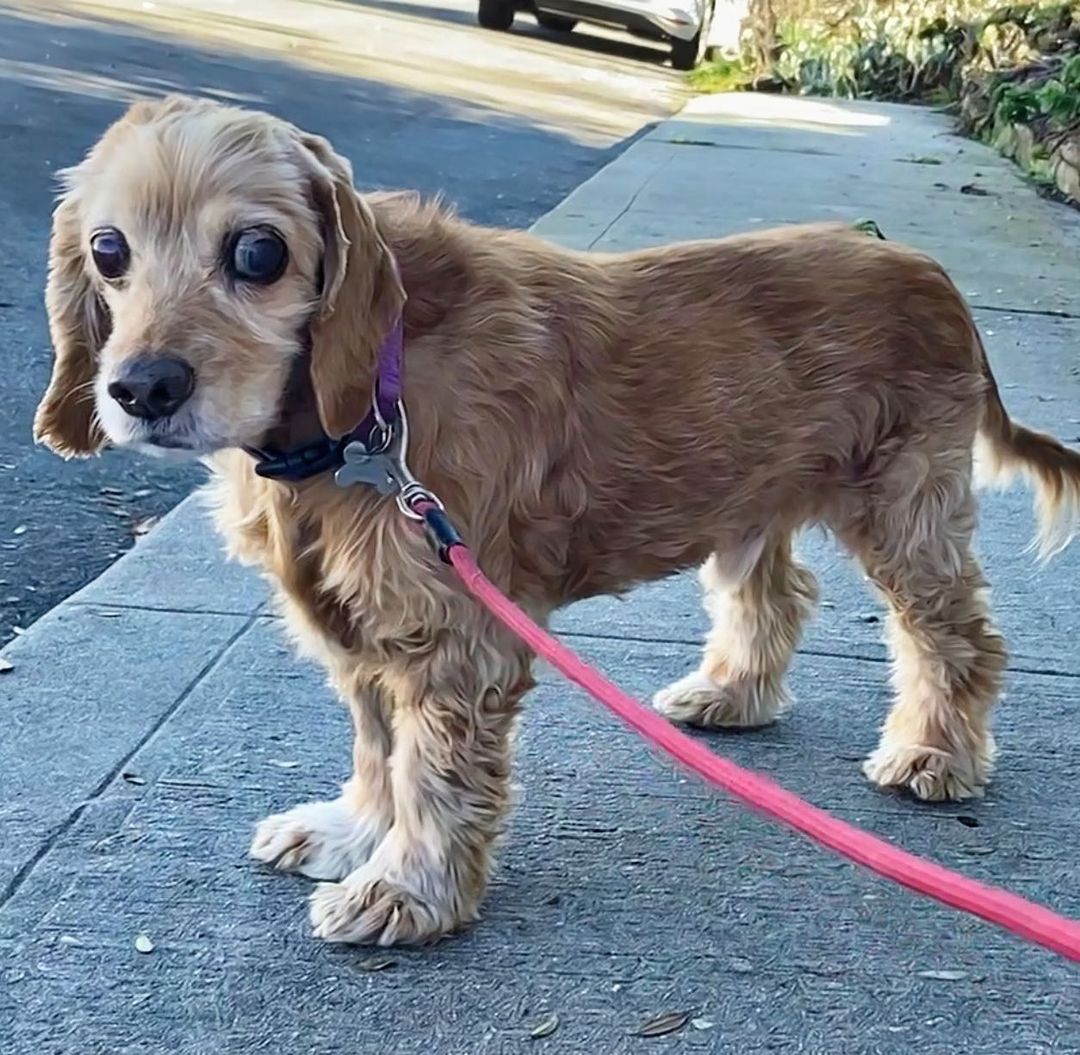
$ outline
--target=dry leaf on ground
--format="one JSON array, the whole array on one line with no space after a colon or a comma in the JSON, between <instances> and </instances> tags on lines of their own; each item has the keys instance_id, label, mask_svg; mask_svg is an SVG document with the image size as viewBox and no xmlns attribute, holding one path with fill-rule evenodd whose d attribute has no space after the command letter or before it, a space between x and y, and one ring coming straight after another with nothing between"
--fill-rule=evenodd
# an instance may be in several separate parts
<instances>
[{"instance_id":1,"label":"dry leaf on ground","mask_svg":"<svg viewBox=\"0 0 1080 1055\"><path fill-rule=\"evenodd\" d=\"M557 1014L553 1012L546 1017L530 1030L529 1036L534 1039L540 1039L552 1035L558 1027L559 1023L559 1019Z\"/></svg>"},{"instance_id":2,"label":"dry leaf on ground","mask_svg":"<svg viewBox=\"0 0 1080 1055\"><path fill-rule=\"evenodd\" d=\"M396 961L386 958L372 957L361 961L357 965L358 969L367 972L379 972L391 968L395 965Z\"/></svg>"},{"instance_id":3,"label":"dry leaf on ground","mask_svg":"<svg viewBox=\"0 0 1080 1055\"><path fill-rule=\"evenodd\" d=\"M136 538L140 538L146 536L157 524L160 518L156 516L151 516L135 523L132 529L133 533Z\"/></svg>"},{"instance_id":4,"label":"dry leaf on ground","mask_svg":"<svg viewBox=\"0 0 1080 1055\"><path fill-rule=\"evenodd\" d=\"M632 1034L641 1037L657 1037L674 1033L682 1029L693 1015L693 1011L679 1011L662 1014L646 1022L635 1030Z\"/></svg>"}]
</instances>

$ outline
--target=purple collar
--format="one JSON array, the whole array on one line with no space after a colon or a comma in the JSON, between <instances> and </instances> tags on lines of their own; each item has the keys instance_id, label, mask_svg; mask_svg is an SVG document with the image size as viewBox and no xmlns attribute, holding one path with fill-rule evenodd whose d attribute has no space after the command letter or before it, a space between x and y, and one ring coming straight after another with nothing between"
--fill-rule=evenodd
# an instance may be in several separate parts
<instances>
[{"instance_id":1,"label":"purple collar","mask_svg":"<svg viewBox=\"0 0 1080 1055\"><path fill-rule=\"evenodd\" d=\"M338 475L338 483L368 482L384 490L385 461L394 447L400 447L402 456L406 425L402 403L403 387L404 329L403 318L400 314L380 347L377 359L371 407L358 426L340 438L335 440L325 434L305 444L284 450L273 447L244 446L244 450L254 458L256 475L270 479L299 482L328 471L345 471L347 476Z\"/></svg>"}]
</instances>

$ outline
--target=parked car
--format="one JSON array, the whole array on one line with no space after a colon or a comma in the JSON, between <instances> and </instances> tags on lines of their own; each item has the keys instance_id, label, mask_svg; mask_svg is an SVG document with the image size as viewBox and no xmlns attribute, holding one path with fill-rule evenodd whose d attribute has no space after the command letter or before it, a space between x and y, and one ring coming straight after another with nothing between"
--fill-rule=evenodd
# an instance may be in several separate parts
<instances>
[{"instance_id":1,"label":"parked car","mask_svg":"<svg viewBox=\"0 0 1080 1055\"><path fill-rule=\"evenodd\" d=\"M509 30L518 11L532 13L541 26L556 32L571 32L579 22L620 29L647 39L669 43L672 67L679 70L691 70L701 62L710 43L710 28L713 18L715 0L478 0L478 21L485 29Z\"/></svg>"}]
</instances>

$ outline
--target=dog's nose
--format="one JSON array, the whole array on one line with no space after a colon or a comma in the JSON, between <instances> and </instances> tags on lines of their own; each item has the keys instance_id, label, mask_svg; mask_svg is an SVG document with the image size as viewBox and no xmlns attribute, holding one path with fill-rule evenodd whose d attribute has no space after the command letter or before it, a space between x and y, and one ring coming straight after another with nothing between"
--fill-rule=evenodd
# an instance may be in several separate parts
<instances>
[{"instance_id":1,"label":"dog's nose","mask_svg":"<svg viewBox=\"0 0 1080 1055\"><path fill-rule=\"evenodd\" d=\"M194 389L195 375L191 367L181 360L169 357L138 358L127 365L122 374L108 385L108 393L131 416L151 421L167 417L175 412L190 396Z\"/></svg>"}]
</instances>

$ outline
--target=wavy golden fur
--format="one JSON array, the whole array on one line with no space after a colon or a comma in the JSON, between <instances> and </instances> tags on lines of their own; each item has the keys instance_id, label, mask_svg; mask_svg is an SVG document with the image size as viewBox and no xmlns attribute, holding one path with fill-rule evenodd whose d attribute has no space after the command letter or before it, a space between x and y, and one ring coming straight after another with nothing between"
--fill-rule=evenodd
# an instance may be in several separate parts
<instances>
[{"instance_id":1,"label":"wavy golden fur","mask_svg":"<svg viewBox=\"0 0 1080 1055\"><path fill-rule=\"evenodd\" d=\"M991 470L1025 469L1039 486L1044 550L1059 549L1078 528L1080 455L1012 422L1002 406L968 308L941 268L920 253L835 226L800 227L613 255L570 253L524 233L481 229L409 194L358 195L347 163L323 140L266 115L183 98L136 104L71 172L55 215L47 303L57 361L34 426L39 439L64 456L93 454L107 442L155 451L174 446L210 460L218 523L233 553L269 575L299 647L323 663L355 722L354 772L335 801L308 803L260 823L251 850L257 859L321 879L310 905L315 932L326 940L396 942L432 940L476 918L507 806L514 716L532 683L530 654L470 601L390 501L365 488L340 489L326 476L299 485L262 480L239 447L273 434L345 433L368 408L376 349L404 303L412 469L438 493L493 580L541 621L561 605L700 566L713 625L699 670L659 693L655 703L671 718L707 726L764 725L787 706L784 675L817 593L813 577L792 555L792 535L810 522L828 526L861 562L887 600L897 700L865 771L877 785L903 787L928 800L978 795L994 757L989 717L1006 659L971 548L973 444L983 441ZM135 358L167 354L188 363L197 381L189 400L162 421L131 417L109 392ZM276 282L249 286L226 275L222 248L237 228L271 226L289 247L288 265ZM103 225L122 231L131 250L127 274L107 282L95 271L88 240ZM309 352L311 401L292 405L290 373Z\"/></svg>"}]
</instances>

